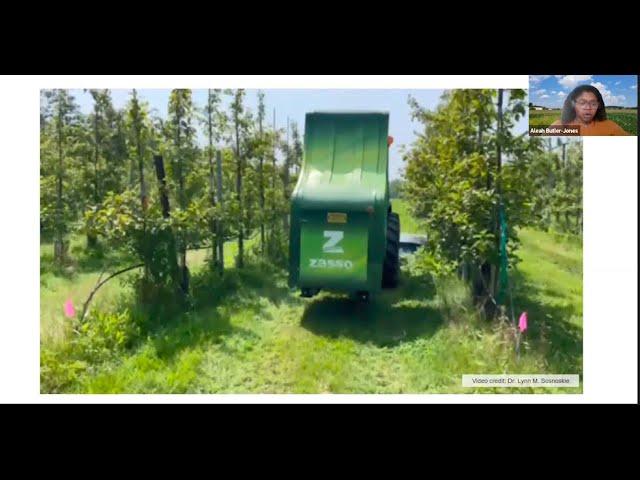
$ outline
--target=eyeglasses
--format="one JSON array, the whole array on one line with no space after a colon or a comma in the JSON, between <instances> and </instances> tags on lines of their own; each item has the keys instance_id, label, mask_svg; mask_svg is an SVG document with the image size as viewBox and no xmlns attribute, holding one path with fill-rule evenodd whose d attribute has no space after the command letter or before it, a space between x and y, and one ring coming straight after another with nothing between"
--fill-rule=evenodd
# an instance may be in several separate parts
<instances>
[{"instance_id":1,"label":"eyeglasses","mask_svg":"<svg viewBox=\"0 0 640 480\"><path fill-rule=\"evenodd\" d=\"M586 101L579 101L575 102L578 107L584 108L588 106L595 109L596 108L599 106L599 102L597 101L588 102Z\"/></svg>"}]
</instances>

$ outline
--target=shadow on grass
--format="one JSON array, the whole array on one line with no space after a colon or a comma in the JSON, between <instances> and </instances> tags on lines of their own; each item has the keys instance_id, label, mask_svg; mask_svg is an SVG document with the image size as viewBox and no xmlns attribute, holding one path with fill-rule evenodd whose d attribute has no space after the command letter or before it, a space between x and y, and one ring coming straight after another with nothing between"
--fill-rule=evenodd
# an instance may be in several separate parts
<instances>
[{"instance_id":1,"label":"shadow on grass","mask_svg":"<svg viewBox=\"0 0 640 480\"><path fill-rule=\"evenodd\" d=\"M435 295L435 287L427 277L412 277L404 275L398 288L391 290L384 290L379 294L374 296L369 303L362 303L344 296L325 296L311 302L305 309L301 323L302 327L315 334L335 338L342 336L363 343L371 343L377 346L395 346L419 337L431 337L443 323L443 317L439 311L424 303Z\"/></svg>"},{"instance_id":2,"label":"shadow on grass","mask_svg":"<svg viewBox=\"0 0 640 480\"><path fill-rule=\"evenodd\" d=\"M232 305L235 310L248 309L257 314L261 313L264 309L266 301L278 306L285 304L301 304L302 300L294 296L286 284L286 273L282 270L266 265L247 265L244 269L233 268L225 270L223 278L207 269L203 269L194 276L191 285L191 298L195 310L217 306L223 303Z\"/></svg>"},{"instance_id":3,"label":"shadow on grass","mask_svg":"<svg viewBox=\"0 0 640 480\"><path fill-rule=\"evenodd\" d=\"M266 310L271 303L276 305L301 303L301 300L291 295L289 289L283 284L284 272L272 269L264 270L257 266L248 265L243 269L226 269L223 278L205 268L197 273L191 278L191 294L188 298L186 307L165 299L161 299L143 304L135 300L131 295L123 296L117 308L121 310L127 308L132 312L140 329L140 333L129 348L133 350L149 339L153 342L158 355L165 360L169 360L184 349L207 343L218 343L228 336L232 336L241 342L257 342L255 333L231 324L232 314L240 312L269 319Z\"/></svg>"},{"instance_id":4,"label":"shadow on grass","mask_svg":"<svg viewBox=\"0 0 640 480\"><path fill-rule=\"evenodd\" d=\"M543 354L549 365L549 372L556 374L568 374L582 372L583 335L582 326L574 324L569 320L573 317L581 317L581 312L563 296L555 292L541 288L529 281L521 272L515 271L512 277L514 288L513 295L514 305L518 310L517 315L522 311L526 311L529 317L527 338L533 349ZM547 303L539 300L541 294L552 298L552 302Z\"/></svg>"},{"instance_id":5,"label":"shadow on grass","mask_svg":"<svg viewBox=\"0 0 640 480\"><path fill-rule=\"evenodd\" d=\"M259 341L255 333L231 323L235 313L257 317L262 320L271 320L272 307L306 305L302 319L302 327L316 334L331 337L347 336L363 343L372 343L378 346L395 346L415 338L433 335L443 322L441 313L426 303L435 295L435 287L428 277L403 276L399 289L381 291L369 304L363 304L345 297L327 296L311 302L302 299L287 287L285 271L264 265L248 265L242 269L227 269L222 277L207 269L198 270L191 279L191 294L185 306L171 300L169 295L157 294L144 304L130 291L122 296L114 307L116 311L130 310L132 321L138 326L138 332L126 349L133 352L144 343L152 342L159 357L169 361L185 349L208 343L221 344L223 348L234 348L226 343L253 344Z\"/></svg>"},{"instance_id":6,"label":"shadow on grass","mask_svg":"<svg viewBox=\"0 0 640 480\"><path fill-rule=\"evenodd\" d=\"M233 335L234 338L243 343L250 342L257 342L259 338L256 334L246 329L231 325L229 317L217 315L216 311L205 311L191 319L184 317L179 321L164 326L151 337L158 357L164 360L170 360L185 349L204 344L220 344L225 337ZM222 350L230 350L229 347L223 345Z\"/></svg>"}]
</instances>

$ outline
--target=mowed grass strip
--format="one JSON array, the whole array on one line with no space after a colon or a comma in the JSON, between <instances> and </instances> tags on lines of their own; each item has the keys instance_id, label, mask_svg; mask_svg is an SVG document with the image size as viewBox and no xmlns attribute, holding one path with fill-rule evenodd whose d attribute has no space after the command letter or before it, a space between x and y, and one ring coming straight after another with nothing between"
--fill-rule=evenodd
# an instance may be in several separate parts
<instances>
[{"instance_id":1,"label":"mowed grass strip","mask_svg":"<svg viewBox=\"0 0 640 480\"><path fill-rule=\"evenodd\" d=\"M519 253L522 261L512 275L515 314L528 311L530 329L525 335L519 359L514 352L514 328L478 319L466 286L460 280L412 276L405 270L399 289L383 291L368 304L355 303L345 296L324 292L312 299L304 299L288 288L286 272L267 265L249 265L241 271L230 266L222 281L211 280L203 267L206 253L193 257L194 308L184 313L143 319L129 344L96 356L92 353L104 340L64 334L54 342L46 332L41 339L41 392L46 393L66 392L81 393L450 393L580 393L583 388L567 389L539 388L505 389L461 388L461 374L504 373L582 373L582 247L580 239L527 229L521 231L522 247ZM87 272L69 277L44 270L41 280L42 316L59 311L67 294L89 288L98 272ZM115 282L97 298L101 309L117 311L125 321L139 322L126 282ZM394 201L394 210L401 212L401 224L414 227L403 202ZM73 342L82 340L83 350L79 353ZM69 320L61 316L61 325L69 325Z\"/></svg>"}]
</instances>

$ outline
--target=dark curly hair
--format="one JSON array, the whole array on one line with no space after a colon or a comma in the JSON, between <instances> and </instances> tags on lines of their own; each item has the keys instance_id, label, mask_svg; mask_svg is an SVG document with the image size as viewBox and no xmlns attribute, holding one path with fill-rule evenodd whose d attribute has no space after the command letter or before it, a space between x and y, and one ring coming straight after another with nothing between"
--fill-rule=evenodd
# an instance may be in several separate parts
<instances>
[{"instance_id":1,"label":"dark curly hair","mask_svg":"<svg viewBox=\"0 0 640 480\"><path fill-rule=\"evenodd\" d=\"M598 100L599 106L594 117L595 120L600 121L606 120L607 118L605 106L602 95L596 87L589 85L580 85L573 90L567 97L564 102L561 119L562 123L567 124L573 121L576 117L575 106L576 99L584 92L589 92L594 94Z\"/></svg>"}]
</instances>

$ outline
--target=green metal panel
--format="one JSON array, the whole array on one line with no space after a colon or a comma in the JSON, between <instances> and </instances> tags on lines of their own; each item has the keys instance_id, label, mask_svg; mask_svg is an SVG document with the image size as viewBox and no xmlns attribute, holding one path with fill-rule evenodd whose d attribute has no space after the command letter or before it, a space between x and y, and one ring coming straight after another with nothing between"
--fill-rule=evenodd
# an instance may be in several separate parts
<instances>
[{"instance_id":1,"label":"green metal panel","mask_svg":"<svg viewBox=\"0 0 640 480\"><path fill-rule=\"evenodd\" d=\"M368 232L365 218L358 221L352 219L347 224L335 225L327 225L322 215L316 215L318 221L311 220L303 223L301 227L301 249L300 276L310 286L326 284L348 288L358 286L365 287L367 280L367 270Z\"/></svg>"},{"instance_id":2,"label":"green metal panel","mask_svg":"<svg viewBox=\"0 0 640 480\"><path fill-rule=\"evenodd\" d=\"M389 205L388 186L388 113L315 112L306 114L303 166L291 201L290 262L289 285L304 288L319 288L348 291L364 290L373 292L381 289L382 271L386 245L386 222Z\"/></svg>"}]
</instances>

